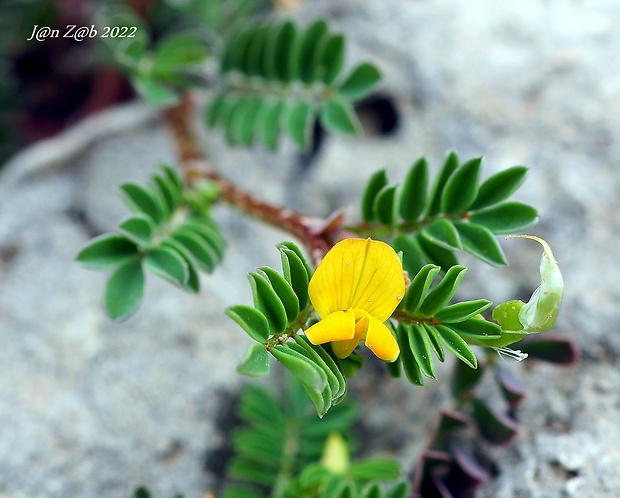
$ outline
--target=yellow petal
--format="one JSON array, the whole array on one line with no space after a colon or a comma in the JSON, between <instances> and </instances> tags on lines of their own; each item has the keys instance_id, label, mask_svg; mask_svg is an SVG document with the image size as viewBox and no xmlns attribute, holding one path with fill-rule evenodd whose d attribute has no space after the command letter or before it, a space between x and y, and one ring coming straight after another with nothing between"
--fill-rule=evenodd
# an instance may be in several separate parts
<instances>
[{"instance_id":1,"label":"yellow petal","mask_svg":"<svg viewBox=\"0 0 620 498\"><path fill-rule=\"evenodd\" d=\"M306 330L304 335L314 344L322 344L327 342L336 341L349 340L353 338L355 334L355 318L354 311L352 309L345 311L338 311L327 316Z\"/></svg>"},{"instance_id":2,"label":"yellow petal","mask_svg":"<svg viewBox=\"0 0 620 498\"><path fill-rule=\"evenodd\" d=\"M389 362L393 362L398 358L400 351L398 344L391 332L385 324L372 316L368 318L368 324L365 342L365 345L379 358Z\"/></svg>"},{"instance_id":3,"label":"yellow petal","mask_svg":"<svg viewBox=\"0 0 620 498\"><path fill-rule=\"evenodd\" d=\"M309 293L311 301L320 317L324 317L335 312L352 308L364 310L377 318L382 322L388 319L404 295L405 287L402 265L395 251L386 243L369 239L345 239L334 246L327 254L316 270L309 284Z\"/></svg>"},{"instance_id":4,"label":"yellow petal","mask_svg":"<svg viewBox=\"0 0 620 498\"><path fill-rule=\"evenodd\" d=\"M368 314L362 311L355 310L355 319L357 322L355 325L355 334L353 338L346 340L332 342L332 350L338 358L346 358L353 352L366 332Z\"/></svg>"}]
</instances>

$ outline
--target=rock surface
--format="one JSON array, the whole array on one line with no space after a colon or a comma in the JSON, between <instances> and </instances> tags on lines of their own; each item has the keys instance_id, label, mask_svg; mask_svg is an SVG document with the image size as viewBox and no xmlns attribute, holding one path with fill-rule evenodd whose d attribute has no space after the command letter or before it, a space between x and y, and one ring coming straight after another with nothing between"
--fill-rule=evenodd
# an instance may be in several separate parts
<instances>
[{"instance_id":1,"label":"rock surface","mask_svg":"<svg viewBox=\"0 0 620 498\"><path fill-rule=\"evenodd\" d=\"M620 4L607 0L580 2L546 2L531 0L500 6L493 1L312 2L294 14L305 19L324 14L349 37L349 60L371 59L385 74L382 90L393 97L401 114L401 127L392 137L328 138L311 172L299 183L291 171L295 156L289 145L278 155L227 149L219 136L208 138L213 161L226 174L273 202L288 202L316 216L356 202L368 174L384 165L396 182L415 158L425 154L436 169L447 150L454 149L464 158L484 155L484 176L517 163L531 167L530 177L517 197L540 208L541 223L532 231L550 241L566 280L565 305L556 330L573 338L583 350L583 360L572 370L533 363L519 373L531 392L519 412L523 432L513 447L487 450L494 455L500 473L481 490L480 497L615 497L620 487L620 403L620 336L617 332L620 269L614 259L620 242L620 176L618 172L620 124L612 110L620 97L620 71L614 69L620 42L614 21L620 17ZM242 380L233 372L248 340L221 312L228 305L251 301L244 274L258 266L280 264L274 246L286 236L250 222L227 210L217 210L231 247L223 266L204 281L200 296L187 295L151 277L142 309L122 325L109 322L100 306L104 274L83 270L72 261L79 248L95 233L111 229L125 212L115 187L124 180L143 180L158 162L175 160L171 139L154 114L135 104L93 118L70 132L22 153L0 175L0 331L4 340L0 358L0 498L80 496L84 498L128 496L133 487L145 483L161 498L183 491L187 498L201 496L214 485L214 476L203 469L206 452L222 441L214 422L221 401L239 388ZM445 379L420 390L395 381L378 393L369 379L354 382L366 406L376 403L385 408L365 413L370 448L394 451L409 469L425 439L435 406L446 397ZM538 248L524 240L502 243L512 267L493 271L474 262L463 287L463 298L489 297L498 303L537 286Z\"/></svg>"}]
</instances>

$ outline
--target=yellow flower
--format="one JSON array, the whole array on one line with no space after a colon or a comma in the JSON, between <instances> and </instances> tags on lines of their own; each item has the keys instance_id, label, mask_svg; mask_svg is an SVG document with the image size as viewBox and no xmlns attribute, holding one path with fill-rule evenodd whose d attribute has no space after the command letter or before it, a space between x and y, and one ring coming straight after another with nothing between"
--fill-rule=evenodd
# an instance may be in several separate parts
<instances>
[{"instance_id":1,"label":"yellow flower","mask_svg":"<svg viewBox=\"0 0 620 498\"><path fill-rule=\"evenodd\" d=\"M345 239L334 246L327 254L316 270L309 284L309 293L310 299L321 320L306 330L306 335L313 344L332 342L332 349L338 358L345 358L351 354L361 340L365 340L365 344L377 357L390 362L396 360L400 351L394 336L384 323L391 315L402 299L405 291L405 283L402 265L394 249L386 243L369 239Z\"/></svg>"}]
</instances>

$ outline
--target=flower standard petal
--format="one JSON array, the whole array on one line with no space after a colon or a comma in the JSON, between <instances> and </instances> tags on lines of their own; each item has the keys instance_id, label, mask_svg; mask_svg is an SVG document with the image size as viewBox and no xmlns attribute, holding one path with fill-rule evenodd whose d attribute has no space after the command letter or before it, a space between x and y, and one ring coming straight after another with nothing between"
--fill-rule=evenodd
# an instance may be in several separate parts
<instances>
[{"instance_id":1,"label":"flower standard petal","mask_svg":"<svg viewBox=\"0 0 620 498\"><path fill-rule=\"evenodd\" d=\"M393 362L398 358L400 351L398 344L396 340L387 326L376 318L370 316L368 319L368 325L366 334L365 345L378 357L388 362Z\"/></svg>"},{"instance_id":2,"label":"flower standard petal","mask_svg":"<svg viewBox=\"0 0 620 498\"><path fill-rule=\"evenodd\" d=\"M365 310L382 321L387 320L397 306L405 292L405 285L401 262L393 248L384 242L367 239L355 239L351 238L337 243L327 254L316 270L309 284L309 293L312 303L320 317L324 317L334 312L351 308Z\"/></svg>"},{"instance_id":3,"label":"flower standard petal","mask_svg":"<svg viewBox=\"0 0 620 498\"><path fill-rule=\"evenodd\" d=\"M353 310L351 309L345 311L338 311L330 314L306 330L304 335L314 344L322 344L327 342L349 340L355 336L355 316Z\"/></svg>"}]
</instances>

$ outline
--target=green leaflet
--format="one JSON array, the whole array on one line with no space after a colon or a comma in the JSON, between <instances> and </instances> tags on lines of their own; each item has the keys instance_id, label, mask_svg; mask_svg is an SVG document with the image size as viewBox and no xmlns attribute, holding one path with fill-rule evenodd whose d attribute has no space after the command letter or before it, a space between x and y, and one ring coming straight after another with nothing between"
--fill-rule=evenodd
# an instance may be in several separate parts
<instances>
[{"instance_id":1,"label":"green leaflet","mask_svg":"<svg viewBox=\"0 0 620 498\"><path fill-rule=\"evenodd\" d=\"M290 250L294 252L305 267L308 279L309 281L312 276L313 272L302 251L297 245L290 241L284 241L278 245L278 248L285 248Z\"/></svg>"},{"instance_id":2,"label":"green leaflet","mask_svg":"<svg viewBox=\"0 0 620 498\"><path fill-rule=\"evenodd\" d=\"M437 312L435 316L441 323L453 323L465 321L481 313L487 309L492 305L492 302L484 299L479 299L479 300L460 302L444 308Z\"/></svg>"},{"instance_id":3,"label":"green leaflet","mask_svg":"<svg viewBox=\"0 0 620 498\"><path fill-rule=\"evenodd\" d=\"M136 257L138 249L135 243L131 241L125 236L113 234L103 234L90 241L77 255L76 260L85 266L92 269L108 269L116 267Z\"/></svg>"},{"instance_id":4,"label":"green leaflet","mask_svg":"<svg viewBox=\"0 0 620 498\"><path fill-rule=\"evenodd\" d=\"M315 78L320 80L329 85L333 83L339 75L344 66L344 51L345 43L343 35L332 35L328 37L323 37L323 41L318 49L319 57L319 64L315 66Z\"/></svg>"},{"instance_id":5,"label":"green leaflet","mask_svg":"<svg viewBox=\"0 0 620 498\"><path fill-rule=\"evenodd\" d=\"M507 262L504 253L492 232L483 226L472 223L460 222L454 222L454 225L459 235L464 250L484 262L496 267L506 266Z\"/></svg>"},{"instance_id":6,"label":"green leaflet","mask_svg":"<svg viewBox=\"0 0 620 498\"><path fill-rule=\"evenodd\" d=\"M269 372L269 356L264 346L258 343L253 343L248 348L237 369L240 374L253 377L259 377L267 375Z\"/></svg>"},{"instance_id":7,"label":"green leaflet","mask_svg":"<svg viewBox=\"0 0 620 498\"><path fill-rule=\"evenodd\" d=\"M438 266L430 264L423 267L414 277L408 289L404 299L404 308L412 314L417 313L421 304L425 298L430 287L440 270Z\"/></svg>"},{"instance_id":8,"label":"green leaflet","mask_svg":"<svg viewBox=\"0 0 620 498\"><path fill-rule=\"evenodd\" d=\"M415 237L405 235L401 233L392 240L391 244L397 253L402 251L402 262L404 270L407 271L409 276L415 275L424 265L422 257L422 251Z\"/></svg>"},{"instance_id":9,"label":"green leaflet","mask_svg":"<svg viewBox=\"0 0 620 498\"><path fill-rule=\"evenodd\" d=\"M455 152L450 152L445 159L441 169L436 178L432 189L427 210L427 215L431 216L435 215L441 211L442 193L447 181L452 174L459 166L459 159Z\"/></svg>"},{"instance_id":10,"label":"green leaflet","mask_svg":"<svg viewBox=\"0 0 620 498\"><path fill-rule=\"evenodd\" d=\"M287 247L279 246L281 257L283 272L285 279L289 283L298 299L299 309L304 309L308 302L308 286L309 280L305 265L300 258L297 253Z\"/></svg>"},{"instance_id":11,"label":"green leaflet","mask_svg":"<svg viewBox=\"0 0 620 498\"><path fill-rule=\"evenodd\" d=\"M267 278L283 305L286 312L287 319L289 323L299 316L300 308L299 301L293 289L286 279L273 269L268 267L263 267L258 270Z\"/></svg>"},{"instance_id":12,"label":"green leaflet","mask_svg":"<svg viewBox=\"0 0 620 498\"><path fill-rule=\"evenodd\" d=\"M432 326L426 323L421 324L427 335L428 340L436 355L440 362L445 362L445 355L439 335L436 329Z\"/></svg>"},{"instance_id":13,"label":"green leaflet","mask_svg":"<svg viewBox=\"0 0 620 498\"><path fill-rule=\"evenodd\" d=\"M364 221L370 222L375 219L375 213L374 208L375 200L379 192L387 185L388 181L387 174L385 169L381 169L374 173L369 180L364 191L361 204L362 214Z\"/></svg>"},{"instance_id":14,"label":"green leaflet","mask_svg":"<svg viewBox=\"0 0 620 498\"><path fill-rule=\"evenodd\" d=\"M423 213L426 205L428 184L429 179L428 164L425 158L420 158L410 169L403 182L399 198L399 214L404 220L413 221L417 220Z\"/></svg>"},{"instance_id":15,"label":"green leaflet","mask_svg":"<svg viewBox=\"0 0 620 498\"><path fill-rule=\"evenodd\" d=\"M171 238L189 251L199 265L204 271L212 272L216 264L217 257L210 245L202 238L193 231L186 228L186 227L182 227L174 231Z\"/></svg>"},{"instance_id":16,"label":"green leaflet","mask_svg":"<svg viewBox=\"0 0 620 498\"><path fill-rule=\"evenodd\" d=\"M348 100L357 100L366 96L381 79L381 75L379 71L374 65L367 63L361 63L353 69L346 79L338 89L338 94Z\"/></svg>"},{"instance_id":17,"label":"green leaflet","mask_svg":"<svg viewBox=\"0 0 620 498\"><path fill-rule=\"evenodd\" d=\"M451 300L468 268L457 265L449 269L442 280L424 299L420 306L420 312L425 316L433 316Z\"/></svg>"},{"instance_id":18,"label":"green leaflet","mask_svg":"<svg viewBox=\"0 0 620 498\"><path fill-rule=\"evenodd\" d=\"M169 248L178 254L184 260L187 270L187 279L184 285L185 289L195 293L199 292L200 284L198 272L195 261L193 257L186 248L177 242L171 239L166 239L160 246Z\"/></svg>"},{"instance_id":19,"label":"green leaflet","mask_svg":"<svg viewBox=\"0 0 620 498\"><path fill-rule=\"evenodd\" d=\"M127 262L118 268L111 276L107 282L105 288L105 305L106 311L111 318L119 320L126 318L138 308L143 298L144 286L144 276L141 262L137 258Z\"/></svg>"},{"instance_id":20,"label":"green leaflet","mask_svg":"<svg viewBox=\"0 0 620 498\"><path fill-rule=\"evenodd\" d=\"M231 307L226 310L226 314L231 318L254 340L261 343L266 341L269 337L270 333L270 329L268 321L264 314L257 309L249 306L241 305L237 305Z\"/></svg>"},{"instance_id":21,"label":"green leaflet","mask_svg":"<svg viewBox=\"0 0 620 498\"><path fill-rule=\"evenodd\" d=\"M273 102L263 101L256 120L256 123L258 135L267 149L272 150L276 149L278 137L280 132L281 118L285 109L285 104L281 101L277 101Z\"/></svg>"},{"instance_id":22,"label":"green leaflet","mask_svg":"<svg viewBox=\"0 0 620 498\"><path fill-rule=\"evenodd\" d=\"M477 196L470 209L477 210L496 204L508 198L521 186L525 179L527 174L527 168L520 166L515 166L502 171L490 177L480 185Z\"/></svg>"},{"instance_id":23,"label":"green leaflet","mask_svg":"<svg viewBox=\"0 0 620 498\"><path fill-rule=\"evenodd\" d=\"M396 186L387 186L380 190L377 194L374 202L373 209L379 221L383 224L392 226L396 224L397 220L394 201L396 192Z\"/></svg>"},{"instance_id":24,"label":"green leaflet","mask_svg":"<svg viewBox=\"0 0 620 498\"><path fill-rule=\"evenodd\" d=\"M131 79L133 85L140 96L149 104L156 107L167 107L178 103L180 99L179 93L175 91L168 86L160 82L155 78L139 74L135 74Z\"/></svg>"},{"instance_id":25,"label":"green leaflet","mask_svg":"<svg viewBox=\"0 0 620 498\"><path fill-rule=\"evenodd\" d=\"M320 45L320 40L327 35L328 29L327 23L323 20L319 19L310 24L303 33L301 42L299 47L298 64L298 72L301 80L305 83L313 83L318 72L316 68L318 60L314 61L315 55L319 53L315 48Z\"/></svg>"},{"instance_id":26,"label":"green leaflet","mask_svg":"<svg viewBox=\"0 0 620 498\"><path fill-rule=\"evenodd\" d=\"M288 324L285 307L270 283L267 277L257 273L250 273L248 276L252 289L254 305L259 311L265 315L268 321L271 333L279 333L283 331Z\"/></svg>"},{"instance_id":27,"label":"green leaflet","mask_svg":"<svg viewBox=\"0 0 620 498\"><path fill-rule=\"evenodd\" d=\"M320 121L327 130L339 133L350 134L354 134L358 132L361 127L352 107L349 103L339 99L326 100L322 106L320 112Z\"/></svg>"},{"instance_id":28,"label":"green leaflet","mask_svg":"<svg viewBox=\"0 0 620 498\"><path fill-rule=\"evenodd\" d=\"M482 158L476 158L468 161L456 169L448 178L441 194L441 204L442 212L447 213L459 213L467 210L474 201L477 195L478 189L478 176Z\"/></svg>"},{"instance_id":29,"label":"green leaflet","mask_svg":"<svg viewBox=\"0 0 620 498\"><path fill-rule=\"evenodd\" d=\"M147 216L141 213L137 213L125 219L119 224L118 229L120 232L137 245L146 246L150 244L152 235L155 230L155 226L150 217Z\"/></svg>"},{"instance_id":30,"label":"green leaflet","mask_svg":"<svg viewBox=\"0 0 620 498\"><path fill-rule=\"evenodd\" d=\"M161 222L164 214L160 198L152 190L135 183L124 183L120 188L125 195L130 207L150 217L155 224Z\"/></svg>"},{"instance_id":31,"label":"green leaflet","mask_svg":"<svg viewBox=\"0 0 620 498\"><path fill-rule=\"evenodd\" d=\"M508 201L486 209L473 213L470 219L471 222L485 227L495 234L506 234L511 233L528 228L537 223L538 219L538 214L535 208L523 203Z\"/></svg>"},{"instance_id":32,"label":"green leaflet","mask_svg":"<svg viewBox=\"0 0 620 498\"><path fill-rule=\"evenodd\" d=\"M438 246L450 251L458 250L462 249L459 235L453 223L445 218L439 218L433 222L426 228L421 231L421 236L428 240L430 242Z\"/></svg>"},{"instance_id":33,"label":"green leaflet","mask_svg":"<svg viewBox=\"0 0 620 498\"><path fill-rule=\"evenodd\" d=\"M334 361L320 345L312 345L308 339L304 336L297 334L294 340L308 352L316 364L325 370L333 396L332 400L335 405L343 399L347 391L347 383L342 373Z\"/></svg>"},{"instance_id":34,"label":"green leaflet","mask_svg":"<svg viewBox=\"0 0 620 498\"><path fill-rule=\"evenodd\" d=\"M161 246L150 250L146 254L144 261L147 268L153 273L176 285L182 286L186 283L189 275L187 265L184 259L175 251L169 248Z\"/></svg>"},{"instance_id":35,"label":"green leaflet","mask_svg":"<svg viewBox=\"0 0 620 498\"><path fill-rule=\"evenodd\" d=\"M413 355L422 373L429 378L435 379L436 377L428 343L426 340L427 335L424 328L418 324L417 325L408 326L408 331L409 345Z\"/></svg>"},{"instance_id":36,"label":"green leaflet","mask_svg":"<svg viewBox=\"0 0 620 498\"><path fill-rule=\"evenodd\" d=\"M412 350L409 340L409 334L408 327L400 322L396 330L396 336L400 349L400 361L407 378L411 384L419 386L425 385L424 383L420 369Z\"/></svg>"},{"instance_id":37,"label":"green leaflet","mask_svg":"<svg viewBox=\"0 0 620 498\"><path fill-rule=\"evenodd\" d=\"M465 363L472 368L477 368L477 359L475 355L464 340L464 339L460 337L458 333L447 326L439 325L434 329L436 329L440 339L445 346L456 356Z\"/></svg>"},{"instance_id":38,"label":"green leaflet","mask_svg":"<svg viewBox=\"0 0 620 498\"><path fill-rule=\"evenodd\" d=\"M323 393L329 387L326 374L322 369L301 353L292 349L287 346L278 346L272 347L271 352L276 359L290 372L300 380L305 389L316 408L319 417L323 417L329 408Z\"/></svg>"},{"instance_id":39,"label":"green leaflet","mask_svg":"<svg viewBox=\"0 0 620 498\"><path fill-rule=\"evenodd\" d=\"M286 125L290 136L301 148L306 148L309 144L310 136L312 125L312 120L314 113L311 102L302 101L291 105L288 108L286 121Z\"/></svg>"}]
</instances>

